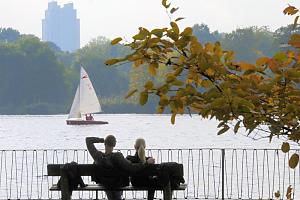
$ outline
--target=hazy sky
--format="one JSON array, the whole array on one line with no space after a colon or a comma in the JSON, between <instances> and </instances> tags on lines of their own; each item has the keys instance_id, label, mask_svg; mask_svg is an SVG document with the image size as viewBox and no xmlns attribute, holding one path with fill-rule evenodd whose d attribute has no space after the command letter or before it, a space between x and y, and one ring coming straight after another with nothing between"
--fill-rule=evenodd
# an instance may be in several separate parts
<instances>
[{"instance_id":1,"label":"hazy sky","mask_svg":"<svg viewBox=\"0 0 300 200\"><path fill-rule=\"evenodd\" d=\"M172 0L172 5L181 7L174 16L175 19L180 16L187 18L180 22L180 26L191 26L196 23L204 23L208 25L212 31L217 30L224 32L229 32L239 27L255 26L268 26L272 31L293 21L292 17L283 15L282 10L289 4L300 7L300 0ZM89 40L98 36L104 36L111 39L120 36L128 38L137 32L138 27L142 26L151 29L157 27L167 26L169 22L168 16L161 5L161 0L64 0L57 0L60 5L65 3L72 2L77 10L77 14L81 21L81 46L85 45ZM23 33L36 35L41 38L42 32L42 18L44 18L44 12L47 8L48 0L0 0L0 27L11 27L16 29Z\"/></svg>"}]
</instances>

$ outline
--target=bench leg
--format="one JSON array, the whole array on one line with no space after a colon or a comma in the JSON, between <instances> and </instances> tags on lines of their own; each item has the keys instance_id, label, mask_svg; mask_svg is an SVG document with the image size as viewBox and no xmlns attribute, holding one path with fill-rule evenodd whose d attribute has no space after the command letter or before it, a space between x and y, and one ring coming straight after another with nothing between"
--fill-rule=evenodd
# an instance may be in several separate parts
<instances>
[{"instance_id":1,"label":"bench leg","mask_svg":"<svg viewBox=\"0 0 300 200\"><path fill-rule=\"evenodd\" d=\"M155 190L148 190L147 193L147 200L153 200L154 198Z\"/></svg>"},{"instance_id":2,"label":"bench leg","mask_svg":"<svg viewBox=\"0 0 300 200\"><path fill-rule=\"evenodd\" d=\"M163 188L163 200L171 200L172 198L172 194L170 180L167 185Z\"/></svg>"},{"instance_id":3,"label":"bench leg","mask_svg":"<svg viewBox=\"0 0 300 200\"><path fill-rule=\"evenodd\" d=\"M69 186L67 174L62 168L61 170L61 182L60 180L61 186L61 194L62 200L71 200L71 191L69 191Z\"/></svg>"}]
</instances>

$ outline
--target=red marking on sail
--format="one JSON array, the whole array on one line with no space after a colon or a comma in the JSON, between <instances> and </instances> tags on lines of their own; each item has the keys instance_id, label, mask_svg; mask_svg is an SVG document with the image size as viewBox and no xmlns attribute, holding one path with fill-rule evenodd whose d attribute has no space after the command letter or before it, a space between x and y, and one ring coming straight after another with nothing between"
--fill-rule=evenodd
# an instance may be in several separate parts
<instances>
[{"instance_id":1,"label":"red marking on sail","mask_svg":"<svg viewBox=\"0 0 300 200\"><path fill-rule=\"evenodd\" d=\"M85 74L82 78L82 79L87 78L89 77L86 75Z\"/></svg>"}]
</instances>

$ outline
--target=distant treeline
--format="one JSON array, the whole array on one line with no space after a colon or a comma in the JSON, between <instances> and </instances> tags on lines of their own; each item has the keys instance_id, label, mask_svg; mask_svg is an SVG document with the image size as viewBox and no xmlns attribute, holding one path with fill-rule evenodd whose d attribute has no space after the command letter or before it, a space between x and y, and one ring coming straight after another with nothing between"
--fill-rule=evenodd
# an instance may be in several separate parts
<instances>
[{"instance_id":1,"label":"distant treeline","mask_svg":"<svg viewBox=\"0 0 300 200\"><path fill-rule=\"evenodd\" d=\"M87 45L73 53L65 52L61 51L54 43L48 42L43 42L35 36L31 35L22 35L18 31L11 28L0 28L0 114L49 114L68 113L79 81L79 70L81 65L85 67L95 88L96 92L100 98L100 102L105 113L155 113L155 99L153 99L144 107L138 105L137 96L125 101L124 96L130 87L141 87L140 83L149 78L145 74L143 70L131 69L130 64L114 67L107 67L104 63L105 60L112 57L118 57L129 53L127 48L121 45L111 46L109 39L102 37L90 41ZM236 52L236 60L251 62L255 62L256 58L263 56L272 56L274 53L287 48L287 41L292 32L300 32L300 29L294 30L289 26L280 28L273 33L266 27L257 27L241 28L229 33L211 32L208 26L204 24L197 24L193 26L194 33L202 43L213 42L219 41L225 50L232 50Z\"/></svg>"}]
</instances>

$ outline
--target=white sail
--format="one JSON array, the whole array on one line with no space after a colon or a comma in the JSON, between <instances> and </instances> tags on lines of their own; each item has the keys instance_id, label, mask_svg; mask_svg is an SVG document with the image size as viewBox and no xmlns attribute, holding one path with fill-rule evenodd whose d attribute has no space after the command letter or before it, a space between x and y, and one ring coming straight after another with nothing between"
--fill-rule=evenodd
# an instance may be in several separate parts
<instances>
[{"instance_id":1,"label":"white sail","mask_svg":"<svg viewBox=\"0 0 300 200\"><path fill-rule=\"evenodd\" d=\"M80 96L79 87L78 85L76 92L71 108L68 118L70 119L71 118L81 118L80 107Z\"/></svg>"},{"instance_id":2,"label":"white sail","mask_svg":"<svg viewBox=\"0 0 300 200\"><path fill-rule=\"evenodd\" d=\"M101 107L99 101L92 84L90 80L88 75L85 70L81 67L80 86L80 93L79 91L80 99L80 113L83 114L87 114L92 113L101 112Z\"/></svg>"}]
</instances>

